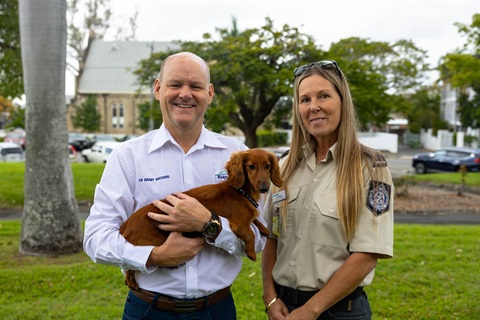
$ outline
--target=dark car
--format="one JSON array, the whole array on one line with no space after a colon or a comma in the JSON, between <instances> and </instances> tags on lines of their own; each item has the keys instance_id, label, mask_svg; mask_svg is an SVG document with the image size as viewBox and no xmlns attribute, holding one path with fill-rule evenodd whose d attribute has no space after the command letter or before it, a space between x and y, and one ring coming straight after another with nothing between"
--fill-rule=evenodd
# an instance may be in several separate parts
<instances>
[{"instance_id":1,"label":"dark car","mask_svg":"<svg viewBox=\"0 0 480 320\"><path fill-rule=\"evenodd\" d=\"M77 151L79 151L90 148L92 146L92 142L87 139L86 136L80 133L69 133L68 136L68 144L72 145L75 149Z\"/></svg>"},{"instance_id":2,"label":"dark car","mask_svg":"<svg viewBox=\"0 0 480 320\"><path fill-rule=\"evenodd\" d=\"M422 174L431 171L437 171L458 172L463 164L469 172L476 172L480 171L480 149L470 148L459 148L453 147L451 148L445 148L429 153L422 153L414 155L412 162L412 165L415 169L415 173Z\"/></svg>"}]
</instances>

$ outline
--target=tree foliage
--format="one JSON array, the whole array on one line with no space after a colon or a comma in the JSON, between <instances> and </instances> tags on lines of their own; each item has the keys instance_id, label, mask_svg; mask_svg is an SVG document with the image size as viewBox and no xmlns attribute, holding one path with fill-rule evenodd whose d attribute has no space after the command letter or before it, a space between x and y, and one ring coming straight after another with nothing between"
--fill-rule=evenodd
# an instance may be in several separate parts
<instances>
[{"instance_id":1,"label":"tree foliage","mask_svg":"<svg viewBox=\"0 0 480 320\"><path fill-rule=\"evenodd\" d=\"M218 28L215 35L206 33L202 42L178 42L181 51L190 51L196 53L210 63L211 81L214 85L216 96L206 115L206 123L210 128L221 129L227 122L240 129L245 134L247 146L256 147L256 130L262 124L275 123L290 111L286 106L292 95L293 73L295 67L318 60L336 59L349 81L361 121L365 125L380 125L388 121L391 112L408 108L403 95L419 87L423 74L428 68L425 51L418 48L410 41L400 40L394 43L378 42L357 38L344 39L332 45L327 52L315 44L313 37L287 25L276 29L271 19L267 18L263 26L242 31L237 30L235 18L230 29ZM150 58L143 60L136 72L140 85L152 85L152 75L157 73L161 61L172 52L154 53Z\"/></svg>"},{"instance_id":2,"label":"tree foliage","mask_svg":"<svg viewBox=\"0 0 480 320\"><path fill-rule=\"evenodd\" d=\"M139 119L138 117L139 124L139 128L146 131L151 130L150 125L150 115L152 115L153 121L153 128L159 128L163 120L161 112L159 106L155 105L151 108L150 102L145 102L138 105L138 109Z\"/></svg>"},{"instance_id":3,"label":"tree foliage","mask_svg":"<svg viewBox=\"0 0 480 320\"><path fill-rule=\"evenodd\" d=\"M6 127L10 129L20 128L25 129L26 129L25 115L25 108L23 108L17 105L13 105L10 112L10 117L8 123Z\"/></svg>"},{"instance_id":4,"label":"tree foliage","mask_svg":"<svg viewBox=\"0 0 480 320\"><path fill-rule=\"evenodd\" d=\"M23 74L21 57L19 24L18 9L18 0L4 0L0 2L0 96L12 99L20 96L24 93L23 86Z\"/></svg>"},{"instance_id":5,"label":"tree foliage","mask_svg":"<svg viewBox=\"0 0 480 320\"><path fill-rule=\"evenodd\" d=\"M215 88L216 98L207 112L206 119L207 126L222 129L227 121L241 130L245 134L247 146L253 147L257 146L256 131L269 115L280 98L291 94L291 86L293 82L292 69L302 63L309 60L318 52L312 38L287 25L277 30L273 25L273 21L267 18L264 26L243 31L237 31L235 18L231 29L216 29L218 40L209 34L204 34L204 42L179 42L180 51L189 51L194 52L209 62L211 74L211 81ZM142 84L148 84L152 73L158 72L159 63L172 52L153 54L147 61L143 61L138 73ZM149 70L142 69L149 66Z\"/></svg>"},{"instance_id":6,"label":"tree foliage","mask_svg":"<svg viewBox=\"0 0 480 320\"><path fill-rule=\"evenodd\" d=\"M110 2L112 0L69 0L67 13L68 23L68 47L69 45L68 55L78 63L78 67L71 64L67 66L73 73L77 74L81 72L82 66L86 57L86 51L90 42L95 39L103 39L107 32L111 27L110 21L112 21L113 15ZM138 12L136 10L128 20L129 29L124 24L116 30L116 39L121 40L130 40L135 38L136 28L136 20L138 16Z\"/></svg>"},{"instance_id":7,"label":"tree foliage","mask_svg":"<svg viewBox=\"0 0 480 320\"><path fill-rule=\"evenodd\" d=\"M410 41L400 40L392 44L387 42L381 42L352 37L332 44L326 56L337 61L348 79L360 122L363 128L367 128L372 125L381 126L389 120L391 112L402 112L409 108L403 96L420 88L423 75L428 69L428 65L424 62L426 58L426 52L418 48Z\"/></svg>"},{"instance_id":8,"label":"tree foliage","mask_svg":"<svg viewBox=\"0 0 480 320\"><path fill-rule=\"evenodd\" d=\"M441 79L451 83L453 87L460 88L459 107L460 119L464 127L476 124L477 127L480 122L480 25L480 14L474 14L472 18L472 23L468 25L456 23L460 34L466 37L466 41L463 47L457 50L453 53L449 53L443 57L439 66L439 70L441 74ZM466 88L471 88L475 93L473 99L469 99Z\"/></svg>"},{"instance_id":9,"label":"tree foliage","mask_svg":"<svg viewBox=\"0 0 480 320\"><path fill-rule=\"evenodd\" d=\"M79 128L86 132L95 132L99 130L101 126L101 115L97 107L96 95L88 95L86 101L79 106L75 106L75 113L71 115L72 124L75 128Z\"/></svg>"},{"instance_id":10,"label":"tree foliage","mask_svg":"<svg viewBox=\"0 0 480 320\"><path fill-rule=\"evenodd\" d=\"M438 87L432 86L434 87L423 87L410 95L406 96L410 109L406 112L409 125L410 132L415 133L419 133L421 129L427 129L431 128L435 131L448 128L448 123L442 119L440 112L440 93Z\"/></svg>"}]
</instances>

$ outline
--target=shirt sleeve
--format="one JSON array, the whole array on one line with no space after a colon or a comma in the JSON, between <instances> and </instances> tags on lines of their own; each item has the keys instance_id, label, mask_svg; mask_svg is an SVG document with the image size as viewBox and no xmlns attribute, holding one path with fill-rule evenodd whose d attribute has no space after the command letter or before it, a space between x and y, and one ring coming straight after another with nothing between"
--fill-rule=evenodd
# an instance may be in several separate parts
<instances>
[{"instance_id":1,"label":"shirt sleeve","mask_svg":"<svg viewBox=\"0 0 480 320\"><path fill-rule=\"evenodd\" d=\"M118 266L123 269L139 270L148 273L152 272L157 268L147 268L146 263L151 251L155 246L135 246L131 244L119 233L119 229L122 224L134 210L133 181L132 170L128 166L126 162L122 160L119 154L114 150L110 156L105 168L100 182L96 187L94 199L94 205L91 207L90 214L85 223L85 229L83 245L86 253L94 262L99 263Z\"/></svg>"},{"instance_id":2,"label":"shirt sleeve","mask_svg":"<svg viewBox=\"0 0 480 320\"><path fill-rule=\"evenodd\" d=\"M349 249L352 252L367 252L380 254L380 258L393 258L394 208L394 188L391 175L390 170L386 167L374 168L377 174L378 180L372 179L368 179L365 188L366 193L365 198L365 202L359 215L359 221L357 230L351 243Z\"/></svg>"},{"instance_id":3,"label":"shirt sleeve","mask_svg":"<svg viewBox=\"0 0 480 320\"><path fill-rule=\"evenodd\" d=\"M244 242L237 237L233 232L227 219L223 217L220 217L222 225L222 230L214 242L207 240L208 243L217 247L223 249L231 254L238 256L246 256L245 247ZM266 243L266 238L260 234L259 229L251 222L251 228L255 235L255 250L257 254L263 250ZM265 227L266 223L262 216L262 212L260 211L257 218ZM263 208L263 204L264 200L259 201L259 209Z\"/></svg>"}]
</instances>

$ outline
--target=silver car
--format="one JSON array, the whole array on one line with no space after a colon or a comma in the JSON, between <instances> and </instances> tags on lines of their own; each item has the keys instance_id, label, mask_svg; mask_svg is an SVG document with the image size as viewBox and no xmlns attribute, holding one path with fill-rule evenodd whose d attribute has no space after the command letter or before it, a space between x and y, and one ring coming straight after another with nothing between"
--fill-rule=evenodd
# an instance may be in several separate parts
<instances>
[{"instance_id":1,"label":"silver car","mask_svg":"<svg viewBox=\"0 0 480 320\"><path fill-rule=\"evenodd\" d=\"M23 149L20 145L10 142L1 142L0 145L0 161L3 162L21 162L25 160L24 150Z\"/></svg>"}]
</instances>

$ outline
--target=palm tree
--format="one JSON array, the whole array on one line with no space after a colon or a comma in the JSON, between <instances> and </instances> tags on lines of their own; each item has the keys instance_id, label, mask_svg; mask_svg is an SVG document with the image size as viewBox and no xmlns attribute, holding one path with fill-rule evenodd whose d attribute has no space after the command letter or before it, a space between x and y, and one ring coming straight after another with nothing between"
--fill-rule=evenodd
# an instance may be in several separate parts
<instances>
[{"instance_id":1,"label":"palm tree","mask_svg":"<svg viewBox=\"0 0 480 320\"><path fill-rule=\"evenodd\" d=\"M82 231L78 214L78 208L74 194L72 174L68 158L65 95L66 36L66 11L67 5L65 0L19 0L20 31L26 102L26 129L27 135L25 173L25 199L19 252L30 255L53 256L78 252L82 249Z\"/></svg>"}]
</instances>

